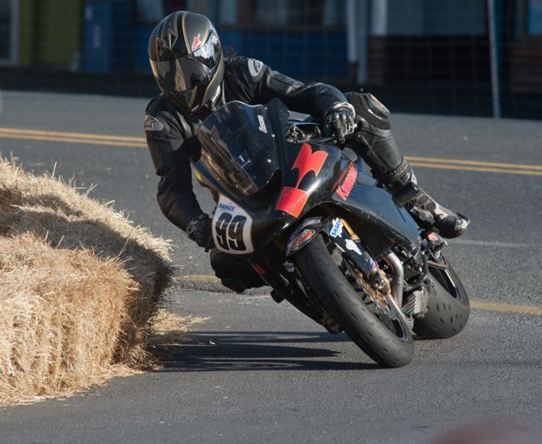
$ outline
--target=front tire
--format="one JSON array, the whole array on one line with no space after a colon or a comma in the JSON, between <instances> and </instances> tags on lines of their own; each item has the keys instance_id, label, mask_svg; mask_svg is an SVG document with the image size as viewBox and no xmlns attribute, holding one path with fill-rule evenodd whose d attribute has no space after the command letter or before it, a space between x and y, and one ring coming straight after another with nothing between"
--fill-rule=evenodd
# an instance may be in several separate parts
<instances>
[{"instance_id":1,"label":"front tire","mask_svg":"<svg viewBox=\"0 0 542 444\"><path fill-rule=\"evenodd\" d=\"M295 261L302 276L309 287L312 294L316 297L329 313L337 319L349 337L354 342L377 363L384 367L400 367L406 365L412 360L414 353L414 345L412 336L405 322L399 317L394 321L395 331L381 321L363 300L360 294L352 286L333 259L322 236L318 235L307 245L295 254Z\"/></svg>"},{"instance_id":2,"label":"front tire","mask_svg":"<svg viewBox=\"0 0 542 444\"><path fill-rule=\"evenodd\" d=\"M452 266L441 255L441 264L448 266L445 270L438 268L429 266L430 283L434 290L429 298L428 305L428 310L423 318L415 320L413 330L419 338L426 339L444 339L452 337L456 335L464 329L468 320L470 313L470 304L468 295L460 280Z\"/></svg>"}]
</instances>

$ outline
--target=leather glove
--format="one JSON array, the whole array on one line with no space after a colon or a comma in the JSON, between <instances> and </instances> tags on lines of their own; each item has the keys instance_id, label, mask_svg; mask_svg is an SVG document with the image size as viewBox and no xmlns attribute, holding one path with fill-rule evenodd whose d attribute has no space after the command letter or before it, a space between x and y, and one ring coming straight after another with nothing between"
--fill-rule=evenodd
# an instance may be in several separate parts
<instances>
[{"instance_id":1,"label":"leather glove","mask_svg":"<svg viewBox=\"0 0 542 444\"><path fill-rule=\"evenodd\" d=\"M212 235L212 231L211 220L206 214L202 214L191 220L186 229L186 233L189 238L197 243L201 247L207 251L213 247L214 243Z\"/></svg>"},{"instance_id":2,"label":"leather glove","mask_svg":"<svg viewBox=\"0 0 542 444\"><path fill-rule=\"evenodd\" d=\"M353 133L355 129L355 111L352 105L346 102L341 102L336 104L327 111L324 116L324 131L329 136L335 136L340 143L344 143L346 136Z\"/></svg>"}]
</instances>

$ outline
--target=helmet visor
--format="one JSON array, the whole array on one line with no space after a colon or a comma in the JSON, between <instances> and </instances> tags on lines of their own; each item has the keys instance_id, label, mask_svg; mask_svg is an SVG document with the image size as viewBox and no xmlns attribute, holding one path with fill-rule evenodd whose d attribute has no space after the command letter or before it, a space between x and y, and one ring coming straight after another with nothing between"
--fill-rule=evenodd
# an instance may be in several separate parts
<instances>
[{"instance_id":1,"label":"helmet visor","mask_svg":"<svg viewBox=\"0 0 542 444\"><path fill-rule=\"evenodd\" d=\"M159 85L164 92L169 93L181 93L193 89L203 82L210 75L210 69L198 61L191 58L178 58L166 61L150 61L154 73Z\"/></svg>"},{"instance_id":2,"label":"helmet visor","mask_svg":"<svg viewBox=\"0 0 542 444\"><path fill-rule=\"evenodd\" d=\"M211 30L208 38L206 43L200 47L195 50L192 55L195 59L203 64L212 70L216 66L220 58L221 52L221 47L220 42L218 36L214 30Z\"/></svg>"}]
</instances>

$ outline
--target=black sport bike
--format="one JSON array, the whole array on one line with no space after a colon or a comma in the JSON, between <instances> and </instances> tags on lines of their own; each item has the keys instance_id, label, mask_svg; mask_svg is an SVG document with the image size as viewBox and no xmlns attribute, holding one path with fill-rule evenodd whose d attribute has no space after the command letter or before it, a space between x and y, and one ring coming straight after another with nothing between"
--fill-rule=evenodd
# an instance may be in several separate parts
<instances>
[{"instance_id":1,"label":"black sport bike","mask_svg":"<svg viewBox=\"0 0 542 444\"><path fill-rule=\"evenodd\" d=\"M419 227L399 199L393 197L372 178L362 160L346 144L341 150L332 138L322 138L317 124L307 121L291 121L285 104L276 99L265 105L252 106L236 101L226 104L205 119L197 134L201 147L193 156L193 167L198 181L211 190L217 202L212 223L215 247L223 252L245 257L263 280L272 287L275 300L286 299L305 314L335 334L343 330L366 354L383 367L399 367L408 364L414 355L413 333L423 339L446 338L456 335L465 327L470 311L468 295L455 272L442 253L445 242L437 234ZM409 200L406 192L403 201Z\"/></svg>"}]
</instances>

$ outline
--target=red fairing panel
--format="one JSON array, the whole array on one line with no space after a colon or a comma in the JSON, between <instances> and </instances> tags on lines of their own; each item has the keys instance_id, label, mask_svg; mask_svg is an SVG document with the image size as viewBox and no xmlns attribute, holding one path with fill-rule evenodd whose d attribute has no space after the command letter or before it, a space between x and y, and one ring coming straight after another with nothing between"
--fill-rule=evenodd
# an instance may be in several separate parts
<instances>
[{"instance_id":1,"label":"red fairing panel","mask_svg":"<svg viewBox=\"0 0 542 444\"><path fill-rule=\"evenodd\" d=\"M318 176L328 156L327 151L316 151L313 153L310 144L304 143L301 147L291 170L298 169L298 176L295 187L284 187L275 208L280 211L286 212L294 217L298 217L301 213L306 203L309 196L307 192L299 188L303 179L309 172L313 172Z\"/></svg>"},{"instance_id":2,"label":"red fairing panel","mask_svg":"<svg viewBox=\"0 0 542 444\"><path fill-rule=\"evenodd\" d=\"M347 172L343 180L337 188L336 191L337 194L341 199L346 201L348 197L351 193L357 179L358 171L355 165L351 163L348 168Z\"/></svg>"},{"instance_id":3,"label":"red fairing panel","mask_svg":"<svg viewBox=\"0 0 542 444\"><path fill-rule=\"evenodd\" d=\"M304 191L297 188L288 187L284 187L282 191L276 206L277 210L283 211L293 216L297 218L304 208L308 198L308 193Z\"/></svg>"},{"instance_id":4,"label":"red fairing panel","mask_svg":"<svg viewBox=\"0 0 542 444\"><path fill-rule=\"evenodd\" d=\"M328 155L327 151L317 151L313 153L310 144L304 143L301 148L291 170L298 169L298 179L294 188L298 188L302 180L308 173L312 171L318 176Z\"/></svg>"}]
</instances>

